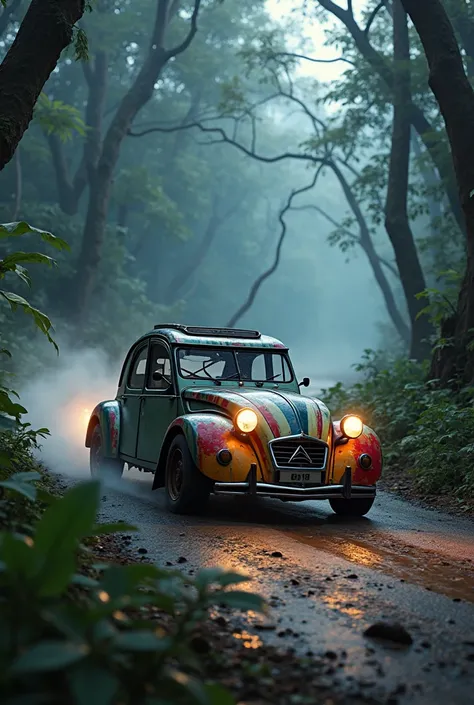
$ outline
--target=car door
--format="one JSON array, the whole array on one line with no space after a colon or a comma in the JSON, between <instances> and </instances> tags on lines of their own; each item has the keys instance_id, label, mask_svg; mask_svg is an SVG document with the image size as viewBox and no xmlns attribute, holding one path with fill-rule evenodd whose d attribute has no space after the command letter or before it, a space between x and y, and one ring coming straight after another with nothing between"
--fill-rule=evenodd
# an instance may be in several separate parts
<instances>
[{"instance_id":1,"label":"car door","mask_svg":"<svg viewBox=\"0 0 474 705\"><path fill-rule=\"evenodd\" d=\"M123 393L120 398L122 413L120 440L120 454L125 455L131 458L136 458L137 442L139 423L141 399L145 383L148 355L149 342L147 341L139 346L132 356L131 363L127 372Z\"/></svg>"},{"instance_id":2,"label":"car door","mask_svg":"<svg viewBox=\"0 0 474 705\"><path fill-rule=\"evenodd\" d=\"M163 440L168 427L178 414L178 403L170 349L161 341L151 341L145 388L142 397L139 426L137 457L144 461L155 464L158 460ZM165 376L158 379L155 372Z\"/></svg>"}]
</instances>

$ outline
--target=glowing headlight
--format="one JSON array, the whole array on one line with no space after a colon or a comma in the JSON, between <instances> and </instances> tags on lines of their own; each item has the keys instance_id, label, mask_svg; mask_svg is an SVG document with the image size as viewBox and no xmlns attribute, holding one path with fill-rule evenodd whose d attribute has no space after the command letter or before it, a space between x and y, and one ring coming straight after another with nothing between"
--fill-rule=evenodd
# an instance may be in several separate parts
<instances>
[{"instance_id":1,"label":"glowing headlight","mask_svg":"<svg viewBox=\"0 0 474 705\"><path fill-rule=\"evenodd\" d=\"M341 432L348 438L354 439L358 437L362 434L363 430L363 421L357 416L352 415L348 415L343 418L340 423Z\"/></svg>"},{"instance_id":2,"label":"glowing headlight","mask_svg":"<svg viewBox=\"0 0 474 705\"><path fill-rule=\"evenodd\" d=\"M256 413L251 409L241 409L237 414L235 418L235 423L241 432L245 433L249 433L253 431L256 427L258 422L258 418Z\"/></svg>"}]
</instances>

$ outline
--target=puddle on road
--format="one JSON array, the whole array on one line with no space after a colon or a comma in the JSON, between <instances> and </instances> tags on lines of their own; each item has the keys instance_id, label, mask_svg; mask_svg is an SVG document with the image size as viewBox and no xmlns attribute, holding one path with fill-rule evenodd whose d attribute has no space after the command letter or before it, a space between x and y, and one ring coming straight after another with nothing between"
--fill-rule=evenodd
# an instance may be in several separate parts
<instances>
[{"instance_id":1,"label":"puddle on road","mask_svg":"<svg viewBox=\"0 0 474 705\"><path fill-rule=\"evenodd\" d=\"M332 534L307 535L297 532L290 531L285 533L295 540L331 554L336 555L356 564L366 566L410 583L420 585L435 592L449 597L474 603L474 564L467 560L459 561L455 559L447 560L430 551L406 545L388 536L386 547L381 544L380 534L376 536L377 545L358 539L349 539Z\"/></svg>"}]
</instances>

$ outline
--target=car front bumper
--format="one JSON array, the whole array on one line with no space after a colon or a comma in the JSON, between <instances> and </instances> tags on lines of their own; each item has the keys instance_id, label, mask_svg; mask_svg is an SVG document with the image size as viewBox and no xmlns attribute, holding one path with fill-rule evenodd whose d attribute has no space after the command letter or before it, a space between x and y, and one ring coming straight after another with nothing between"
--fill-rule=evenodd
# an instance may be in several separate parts
<instances>
[{"instance_id":1,"label":"car front bumper","mask_svg":"<svg viewBox=\"0 0 474 705\"><path fill-rule=\"evenodd\" d=\"M287 485L256 482L257 470L256 465L252 465L248 476L248 480L244 482L215 482L214 487L214 493L221 495L243 495L275 498L290 501L320 500L337 499L374 498L376 494L376 486L352 485L352 473L350 467L346 468L340 484L324 485L313 487L300 487Z\"/></svg>"}]
</instances>

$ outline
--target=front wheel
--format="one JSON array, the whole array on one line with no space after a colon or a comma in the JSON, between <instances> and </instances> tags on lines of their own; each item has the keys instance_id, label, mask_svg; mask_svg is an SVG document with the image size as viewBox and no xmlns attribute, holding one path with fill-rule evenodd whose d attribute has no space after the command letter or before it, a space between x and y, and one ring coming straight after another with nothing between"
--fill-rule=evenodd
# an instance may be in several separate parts
<instances>
[{"instance_id":1,"label":"front wheel","mask_svg":"<svg viewBox=\"0 0 474 705\"><path fill-rule=\"evenodd\" d=\"M200 513L205 507L209 498L211 487L211 481L202 474L194 463L185 439L182 435L177 435L171 443L168 453L165 474L165 492L167 509L174 513L181 514Z\"/></svg>"},{"instance_id":2,"label":"front wheel","mask_svg":"<svg viewBox=\"0 0 474 705\"><path fill-rule=\"evenodd\" d=\"M338 498L329 500L331 507L336 514L346 516L364 516L369 512L374 502L374 498L354 498L350 499Z\"/></svg>"},{"instance_id":3,"label":"front wheel","mask_svg":"<svg viewBox=\"0 0 474 705\"><path fill-rule=\"evenodd\" d=\"M117 458L106 458L103 454L103 441L101 428L98 423L94 428L92 435L90 450L90 471L92 476L101 479L109 480L114 479L120 479L122 475L124 465L123 461Z\"/></svg>"}]
</instances>

